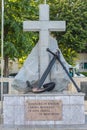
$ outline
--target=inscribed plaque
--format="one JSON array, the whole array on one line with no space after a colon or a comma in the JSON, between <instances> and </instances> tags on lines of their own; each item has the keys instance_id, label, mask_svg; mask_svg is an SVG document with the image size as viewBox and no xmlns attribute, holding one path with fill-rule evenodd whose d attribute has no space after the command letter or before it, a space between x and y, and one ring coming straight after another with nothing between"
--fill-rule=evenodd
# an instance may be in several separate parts
<instances>
[{"instance_id":1,"label":"inscribed plaque","mask_svg":"<svg viewBox=\"0 0 87 130\"><path fill-rule=\"evenodd\" d=\"M53 121L62 120L62 101L60 100L28 100L30 99L26 100L25 105L25 119L29 121Z\"/></svg>"}]
</instances>

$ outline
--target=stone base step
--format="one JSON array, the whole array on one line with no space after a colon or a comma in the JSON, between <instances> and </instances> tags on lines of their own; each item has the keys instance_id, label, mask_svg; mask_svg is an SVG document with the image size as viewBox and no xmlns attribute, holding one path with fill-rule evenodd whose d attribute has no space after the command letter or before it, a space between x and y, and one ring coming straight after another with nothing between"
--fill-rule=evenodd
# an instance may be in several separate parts
<instances>
[{"instance_id":1,"label":"stone base step","mask_svg":"<svg viewBox=\"0 0 87 130\"><path fill-rule=\"evenodd\" d=\"M81 125L82 124L78 125L58 125L55 127L54 125L54 127L50 125L51 126L45 127L47 126L31 126L31 127L27 125L26 126L22 125L18 126L8 125L7 126L2 124L0 126L0 130L87 130L87 113L85 116L85 124Z\"/></svg>"},{"instance_id":2,"label":"stone base step","mask_svg":"<svg viewBox=\"0 0 87 130\"><path fill-rule=\"evenodd\" d=\"M30 128L26 126L27 127L14 128L11 127L7 128L9 127L4 127L0 126L0 130L87 130L87 125L85 126L69 126L61 127L63 126L56 128L49 128L51 129L47 128Z\"/></svg>"}]
</instances>

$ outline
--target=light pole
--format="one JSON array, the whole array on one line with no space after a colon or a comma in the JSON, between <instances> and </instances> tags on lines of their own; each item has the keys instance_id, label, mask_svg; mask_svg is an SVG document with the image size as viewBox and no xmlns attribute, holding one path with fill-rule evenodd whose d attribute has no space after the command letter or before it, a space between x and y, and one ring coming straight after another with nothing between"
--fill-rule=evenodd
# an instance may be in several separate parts
<instances>
[{"instance_id":1,"label":"light pole","mask_svg":"<svg viewBox=\"0 0 87 130\"><path fill-rule=\"evenodd\" d=\"M4 35L4 0L2 0L2 5L1 3L2 9L1 22L1 108L3 104L3 67L4 69L3 65L4 67L4 62L3 58L4 60L3 56L4 58L3 53L3 49Z\"/></svg>"}]
</instances>

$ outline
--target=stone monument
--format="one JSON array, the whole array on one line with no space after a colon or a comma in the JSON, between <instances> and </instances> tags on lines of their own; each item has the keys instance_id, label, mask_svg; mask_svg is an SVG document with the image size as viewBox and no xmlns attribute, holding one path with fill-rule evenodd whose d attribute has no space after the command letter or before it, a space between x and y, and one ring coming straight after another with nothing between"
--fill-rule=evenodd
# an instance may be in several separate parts
<instances>
[{"instance_id":1,"label":"stone monument","mask_svg":"<svg viewBox=\"0 0 87 130\"><path fill-rule=\"evenodd\" d=\"M45 128L50 128L50 129L54 128L58 128L59 124L62 125L81 124L85 124L84 103L84 94L80 93L67 93L63 92L63 90L67 88L67 85L69 81L63 69L59 63L60 62L56 62L53 67L50 74L45 82L54 81L56 84L56 88L55 86L56 91L49 92L38 94L32 93L24 94L4 95L3 109L3 113L4 119L3 118L4 125L11 125L16 126L14 125L20 126L20 125L32 127L35 129L38 127L38 129ZM48 64L50 59L51 59L51 55L50 55L46 52L46 48L50 48L54 53L58 48L57 41L49 35L50 31L64 31L65 29L65 22L61 21L57 22L58 21L49 21L49 6L45 4L44 5L40 5L40 21L25 21L23 27L24 25L24 30L29 31L40 31L40 37L39 41L34 48L31 53L26 60L23 67L21 69L15 79L13 83L13 87L14 87L20 91L29 91L27 85L26 87L26 82L28 79L31 83L37 81L42 75ZM62 53L60 53L60 58L63 63L68 70L68 65L63 57ZM61 92L62 91L62 93L58 93Z\"/></svg>"},{"instance_id":2,"label":"stone monument","mask_svg":"<svg viewBox=\"0 0 87 130\"><path fill-rule=\"evenodd\" d=\"M28 89L26 82L27 80L30 81L31 84L35 82L39 79L40 79L43 73L47 67L52 56L46 51L46 48L48 48L54 52L56 52L57 49L59 49L58 46L56 39L51 36L50 37L50 32L55 31L65 31L65 21L50 21L49 18L49 5L45 4L43 4L39 6L39 21L24 21L23 26L24 31L39 31L39 40L38 42L29 55L24 64L22 68L21 69L13 82L12 86L18 90L24 92L29 91L29 87ZM55 89L60 92L67 88L69 81L69 80L60 64L57 61L56 63L52 68L51 72L50 73L47 77L45 83L52 81L56 83L56 85ZM69 66L68 64L65 60L62 54L63 53L60 53L60 57L63 63L67 69L68 71Z\"/></svg>"}]
</instances>

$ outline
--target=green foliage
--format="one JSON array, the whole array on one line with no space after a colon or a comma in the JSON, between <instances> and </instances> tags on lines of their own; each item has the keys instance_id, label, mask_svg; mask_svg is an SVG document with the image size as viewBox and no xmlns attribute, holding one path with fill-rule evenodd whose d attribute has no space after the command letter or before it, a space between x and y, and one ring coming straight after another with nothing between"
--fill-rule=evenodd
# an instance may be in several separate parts
<instances>
[{"instance_id":1,"label":"green foliage","mask_svg":"<svg viewBox=\"0 0 87 130\"><path fill-rule=\"evenodd\" d=\"M31 0L31 2L26 0L5 0L5 4L4 19L4 56L6 55L7 57L7 54L10 59L19 58L25 55L28 55L31 50L35 45L37 41L38 37L38 33L31 33L33 32L29 33L23 32L23 21L27 19L35 19L33 18L37 19L38 16L36 14L37 11L35 10L37 9L33 3Z\"/></svg>"},{"instance_id":2,"label":"green foliage","mask_svg":"<svg viewBox=\"0 0 87 130\"><path fill-rule=\"evenodd\" d=\"M76 51L71 48L67 48L65 45L65 47L61 45L60 46L60 47L64 57L65 57L67 62L72 65L75 65L75 57L77 57L77 55Z\"/></svg>"},{"instance_id":3,"label":"green foliage","mask_svg":"<svg viewBox=\"0 0 87 130\"><path fill-rule=\"evenodd\" d=\"M5 0L4 7L4 56L5 62L4 70L7 71L8 69L6 65L7 64L9 63L6 63L8 61L7 58L10 59L14 60L14 58L18 58L18 59L29 54L32 49L35 45L38 39L38 33L27 32L23 32L23 21L27 19L37 19L38 17L37 12L39 11L36 11L38 7L37 5L36 7L33 1L34 0L29 1L25 0ZM0 13L0 19L1 17L1 11ZM1 18L0 20L0 25L1 25ZM1 5L1 1L0 0L0 5ZM1 30L1 26L0 26L0 30ZM7 75L8 71L7 73L4 74ZM1 31L0 33L1 36ZM1 48L0 50L1 52ZM1 6L0 7L1 9Z\"/></svg>"},{"instance_id":4,"label":"green foliage","mask_svg":"<svg viewBox=\"0 0 87 130\"><path fill-rule=\"evenodd\" d=\"M81 74L85 75L87 78L87 72L81 72Z\"/></svg>"},{"instance_id":5,"label":"green foliage","mask_svg":"<svg viewBox=\"0 0 87 130\"><path fill-rule=\"evenodd\" d=\"M62 48L62 51L66 58L69 63L71 63L71 60L68 60L74 57L75 56L77 55L72 55L72 53L69 53L68 55L68 49L74 50L77 54L77 52L81 52L82 50L87 51L87 46L85 46L87 43L87 0L86 1L80 0L53 0L51 1L49 0L50 5L51 9L51 19L54 20L65 20L66 22L66 31L64 32L55 32L54 34L56 37L58 41L59 47ZM53 3L53 4L51 3L52 1ZM69 54L69 58L68 56Z\"/></svg>"}]
</instances>

